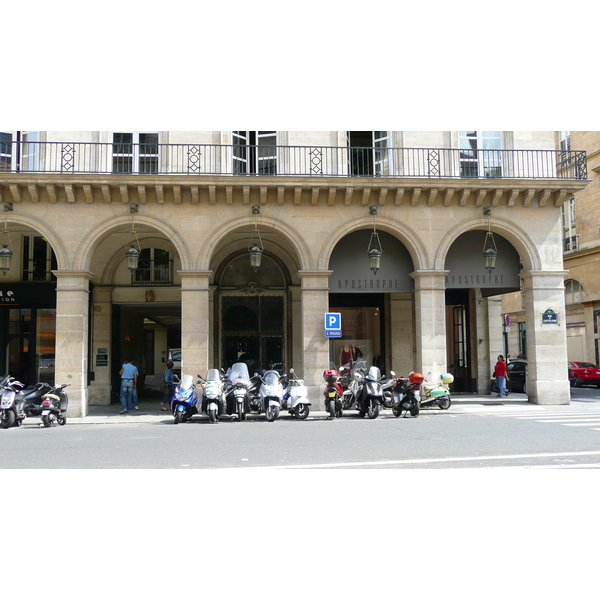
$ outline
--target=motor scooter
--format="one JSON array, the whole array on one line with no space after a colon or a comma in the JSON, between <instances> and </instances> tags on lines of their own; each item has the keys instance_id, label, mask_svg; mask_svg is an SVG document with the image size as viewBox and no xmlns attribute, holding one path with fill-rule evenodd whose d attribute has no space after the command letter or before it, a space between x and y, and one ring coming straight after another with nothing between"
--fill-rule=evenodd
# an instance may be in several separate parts
<instances>
[{"instance_id":1,"label":"motor scooter","mask_svg":"<svg viewBox=\"0 0 600 600\"><path fill-rule=\"evenodd\" d=\"M259 413L264 412L266 421L271 422L275 421L279 415L284 392L280 374L274 370L267 370L261 378L261 383L257 397L258 409Z\"/></svg>"},{"instance_id":2,"label":"motor scooter","mask_svg":"<svg viewBox=\"0 0 600 600\"><path fill-rule=\"evenodd\" d=\"M324 391L325 403L325 407L329 414L329 419L340 418L343 413L343 404L342 400L344 392L340 375L334 367L323 371L323 377L326 383Z\"/></svg>"},{"instance_id":3,"label":"motor scooter","mask_svg":"<svg viewBox=\"0 0 600 600\"><path fill-rule=\"evenodd\" d=\"M12 426L20 426L26 416L24 395L22 391L24 385L13 377L9 375L5 375L0 382L0 392L1 396L0 405L0 423L1 427L6 429Z\"/></svg>"},{"instance_id":4,"label":"motor scooter","mask_svg":"<svg viewBox=\"0 0 600 600\"><path fill-rule=\"evenodd\" d=\"M392 390L393 400L392 412L396 418L402 415L406 418L409 414L414 417L417 417L420 411L420 391L424 378L421 373L411 372L408 378L396 378Z\"/></svg>"},{"instance_id":5,"label":"motor scooter","mask_svg":"<svg viewBox=\"0 0 600 600\"><path fill-rule=\"evenodd\" d=\"M281 408L288 411L295 419L304 420L309 416L311 403L308 399L306 387L303 379L299 379L295 373L295 371L292 367L289 372L290 376L289 380L285 383L284 388Z\"/></svg>"},{"instance_id":6,"label":"motor scooter","mask_svg":"<svg viewBox=\"0 0 600 600\"><path fill-rule=\"evenodd\" d=\"M453 375L449 373L442 373L440 376L440 382L438 383L427 385L425 382L422 389L423 391L420 403L422 408L424 406L428 407L435 405L439 406L440 409L447 410L451 405L451 397L448 385L454 381ZM430 371L424 381L426 382L431 374Z\"/></svg>"},{"instance_id":7,"label":"motor scooter","mask_svg":"<svg viewBox=\"0 0 600 600\"><path fill-rule=\"evenodd\" d=\"M366 362L363 358L354 363L346 389L343 392L342 399L343 409L348 409L353 408L360 410L358 399L363 386L366 373Z\"/></svg>"},{"instance_id":8,"label":"motor scooter","mask_svg":"<svg viewBox=\"0 0 600 600\"><path fill-rule=\"evenodd\" d=\"M227 374L227 382L225 391L226 397L226 411L228 415L237 414L239 421L245 420L250 409L250 400L249 393L251 385L251 381L246 363L239 362L232 365Z\"/></svg>"},{"instance_id":9,"label":"motor scooter","mask_svg":"<svg viewBox=\"0 0 600 600\"><path fill-rule=\"evenodd\" d=\"M68 410L68 394L63 390L71 384L61 384L63 385L53 386L52 390L42 396L41 411L42 426L46 427L58 425L63 426L67 423L66 415Z\"/></svg>"},{"instance_id":10,"label":"motor scooter","mask_svg":"<svg viewBox=\"0 0 600 600\"><path fill-rule=\"evenodd\" d=\"M197 405L199 398L195 387L193 383L193 377L190 375L183 375L180 382L176 384L171 400L171 411L174 417L174 424L190 420L193 415L198 413Z\"/></svg>"},{"instance_id":11,"label":"motor scooter","mask_svg":"<svg viewBox=\"0 0 600 600\"><path fill-rule=\"evenodd\" d=\"M366 413L370 419L378 418L383 398L382 379L380 369L375 366L370 366L368 373L364 376L364 381L357 398L358 408L360 417L364 417Z\"/></svg>"},{"instance_id":12,"label":"motor scooter","mask_svg":"<svg viewBox=\"0 0 600 600\"><path fill-rule=\"evenodd\" d=\"M205 379L198 375L203 391L201 407L202 412L208 415L210 423L214 423L218 422L225 411L225 400L224 375L217 369L209 369L207 373L207 378Z\"/></svg>"}]
</instances>

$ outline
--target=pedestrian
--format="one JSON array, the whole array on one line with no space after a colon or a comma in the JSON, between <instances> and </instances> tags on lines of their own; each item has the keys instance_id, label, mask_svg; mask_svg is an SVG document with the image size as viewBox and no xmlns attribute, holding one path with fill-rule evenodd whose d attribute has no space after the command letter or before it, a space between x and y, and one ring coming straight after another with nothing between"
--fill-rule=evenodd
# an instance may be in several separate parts
<instances>
[{"instance_id":1,"label":"pedestrian","mask_svg":"<svg viewBox=\"0 0 600 600\"><path fill-rule=\"evenodd\" d=\"M133 392L136 389L138 373L137 368L132 363L132 359L129 357L125 357L123 366L119 372L121 379L120 399L121 409L120 414L130 413L132 408Z\"/></svg>"},{"instance_id":2,"label":"pedestrian","mask_svg":"<svg viewBox=\"0 0 600 600\"><path fill-rule=\"evenodd\" d=\"M502 393L508 396L508 389L504 387L505 381L509 381L507 370L507 366L505 361L503 355L499 355L497 362L494 369L494 374L496 378L496 384L498 389L498 393L497 397L502 397Z\"/></svg>"},{"instance_id":3,"label":"pedestrian","mask_svg":"<svg viewBox=\"0 0 600 600\"><path fill-rule=\"evenodd\" d=\"M166 364L166 368L163 376L167 389L162 398L161 403L161 411L168 411L167 403L171 397L174 382L173 375L173 371L174 363L169 360Z\"/></svg>"},{"instance_id":4,"label":"pedestrian","mask_svg":"<svg viewBox=\"0 0 600 600\"><path fill-rule=\"evenodd\" d=\"M518 355L517 358L518 359L525 359L526 357L523 351L521 350Z\"/></svg>"}]
</instances>

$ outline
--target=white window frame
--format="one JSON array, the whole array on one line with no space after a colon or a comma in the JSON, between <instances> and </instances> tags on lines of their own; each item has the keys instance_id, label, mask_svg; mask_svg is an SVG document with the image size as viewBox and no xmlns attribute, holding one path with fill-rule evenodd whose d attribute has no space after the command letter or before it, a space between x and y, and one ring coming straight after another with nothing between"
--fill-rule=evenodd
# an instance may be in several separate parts
<instances>
[{"instance_id":1,"label":"white window frame","mask_svg":"<svg viewBox=\"0 0 600 600\"><path fill-rule=\"evenodd\" d=\"M156 174L160 172L160 157L161 151L160 136L160 132L154 131L113 131L111 134L111 164L113 164L114 158L131 158L132 165L130 171L118 171L115 173L152 174ZM156 135L158 140L157 145L157 154L140 154L140 136L145 134ZM132 153L114 153L114 146L120 143L114 141L115 134L132 134ZM142 172L140 169L140 160L148 157L152 158L156 156L157 168L156 172Z\"/></svg>"},{"instance_id":2,"label":"white window frame","mask_svg":"<svg viewBox=\"0 0 600 600\"><path fill-rule=\"evenodd\" d=\"M461 150L472 152L476 155L470 158L460 156L460 166L462 174L462 166L467 164L476 165L477 169L477 178L502 177L503 169L502 161L503 137L503 131L459 131L459 154ZM488 169L499 169L497 174L488 175ZM497 147L487 147L490 143L497 140ZM471 143L475 141L475 148ZM499 151L496 155L493 151ZM464 177L470 177L468 174Z\"/></svg>"},{"instance_id":3,"label":"white window frame","mask_svg":"<svg viewBox=\"0 0 600 600\"><path fill-rule=\"evenodd\" d=\"M266 174L275 174L278 172L278 160L277 156L278 138L278 131L232 131L233 152L232 153L232 172L235 174L264 174L261 164L271 160L275 160L275 173L268 169ZM261 155L261 147L271 147L271 151L269 154ZM264 143L270 138L274 138L274 143ZM240 152L241 147L244 147L244 151ZM256 143L251 143L253 137Z\"/></svg>"},{"instance_id":4,"label":"white window frame","mask_svg":"<svg viewBox=\"0 0 600 600\"><path fill-rule=\"evenodd\" d=\"M561 209L562 232L563 246L563 252L568 253L573 252L578 250L578 240L576 228L576 208L574 195L571 198L562 204Z\"/></svg>"}]
</instances>

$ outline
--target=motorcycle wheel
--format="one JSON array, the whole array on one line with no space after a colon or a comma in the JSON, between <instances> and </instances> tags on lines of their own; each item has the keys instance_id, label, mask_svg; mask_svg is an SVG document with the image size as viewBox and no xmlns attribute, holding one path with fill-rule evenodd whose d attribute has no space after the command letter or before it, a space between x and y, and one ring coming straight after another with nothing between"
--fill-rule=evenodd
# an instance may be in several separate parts
<instances>
[{"instance_id":1,"label":"motorcycle wheel","mask_svg":"<svg viewBox=\"0 0 600 600\"><path fill-rule=\"evenodd\" d=\"M443 396L438 402L439 407L443 410L447 410L451 405L451 400L450 396Z\"/></svg>"},{"instance_id":2,"label":"motorcycle wheel","mask_svg":"<svg viewBox=\"0 0 600 600\"><path fill-rule=\"evenodd\" d=\"M51 415L43 415L42 418L42 423L44 427L48 427L51 425L50 416Z\"/></svg>"},{"instance_id":3,"label":"motorcycle wheel","mask_svg":"<svg viewBox=\"0 0 600 600\"><path fill-rule=\"evenodd\" d=\"M310 410L310 409L309 405L305 404L300 404L296 407L295 412L295 417L300 420L304 420L308 417Z\"/></svg>"},{"instance_id":4,"label":"motorcycle wheel","mask_svg":"<svg viewBox=\"0 0 600 600\"><path fill-rule=\"evenodd\" d=\"M396 404L392 407L392 411L395 417L399 417L401 414L401 409L400 404Z\"/></svg>"},{"instance_id":5,"label":"motorcycle wheel","mask_svg":"<svg viewBox=\"0 0 600 600\"><path fill-rule=\"evenodd\" d=\"M10 427L14 424L15 420L15 416L13 411L11 410L4 410L2 413L1 421L0 423L2 427L6 429Z\"/></svg>"},{"instance_id":6,"label":"motorcycle wheel","mask_svg":"<svg viewBox=\"0 0 600 600\"><path fill-rule=\"evenodd\" d=\"M66 423L66 417L59 417L57 420L57 421L60 426L64 426Z\"/></svg>"},{"instance_id":7,"label":"motorcycle wheel","mask_svg":"<svg viewBox=\"0 0 600 600\"><path fill-rule=\"evenodd\" d=\"M416 402L414 402L409 411L412 417L417 417L420 411L420 408L418 403Z\"/></svg>"},{"instance_id":8,"label":"motorcycle wheel","mask_svg":"<svg viewBox=\"0 0 600 600\"><path fill-rule=\"evenodd\" d=\"M212 409L208 411L209 422L214 423L218 422L217 421L217 411L213 409Z\"/></svg>"},{"instance_id":9,"label":"motorcycle wheel","mask_svg":"<svg viewBox=\"0 0 600 600\"><path fill-rule=\"evenodd\" d=\"M265 411L265 415L266 421L271 422L275 421L277 418L279 414L280 409L278 406L274 405L269 405Z\"/></svg>"},{"instance_id":10,"label":"motorcycle wheel","mask_svg":"<svg viewBox=\"0 0 600 600\"><path fill-rule=\"evenodd\" d=\"M239 403L237 406L237 413L239 421L245 420L244 419L243 404Z\"/></svg>"},{"instance_id":11,"label":"motorcycle wheel","mask_svg":"<svg viewBox=\"0 0 600 600\"><path fill-rule=\"evenodd\" d=\"M335 400L329 400L327 409L328 407L329 416L331 419L335 418L336 411L335 410Z\"/></svg>"},{"instance_id":12,"label":"motorcycle wheel","mask_svg":"<svg viewBox=\"0 0 600 600\"><path fill-rule=\"evenodd\" d=\"M181 413L179 411L175 411L174 416L174 424L178 424L180 421L180 417Z\"/></svg>"},{"instance_id":13,"label":"motorcycle wheel","mask_svg":"<svg viewBox=\"0 0 600 600\"><path fill-rule=\"evenodd\" d=\"M367 412L369 419L373 419L377 418L380 412L380 405L376 404L374 405L370 405Z\"/></svg>"}]
</instances>

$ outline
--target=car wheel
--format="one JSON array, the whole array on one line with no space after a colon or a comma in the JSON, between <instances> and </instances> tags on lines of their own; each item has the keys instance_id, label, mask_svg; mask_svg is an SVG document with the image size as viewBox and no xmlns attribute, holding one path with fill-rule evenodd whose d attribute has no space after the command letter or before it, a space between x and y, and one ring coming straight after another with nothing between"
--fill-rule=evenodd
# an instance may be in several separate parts
<instances>
[{"instance_id":1,"label":"car wheel","mask_svg":"<svg viewBox=\"0 0 600 600\"><path fill-rule=\"evenodd\" d=\"M524 394L527 394L527 382L525 381L522 386L522 390Z\"/></svg>"}]
</instances>

